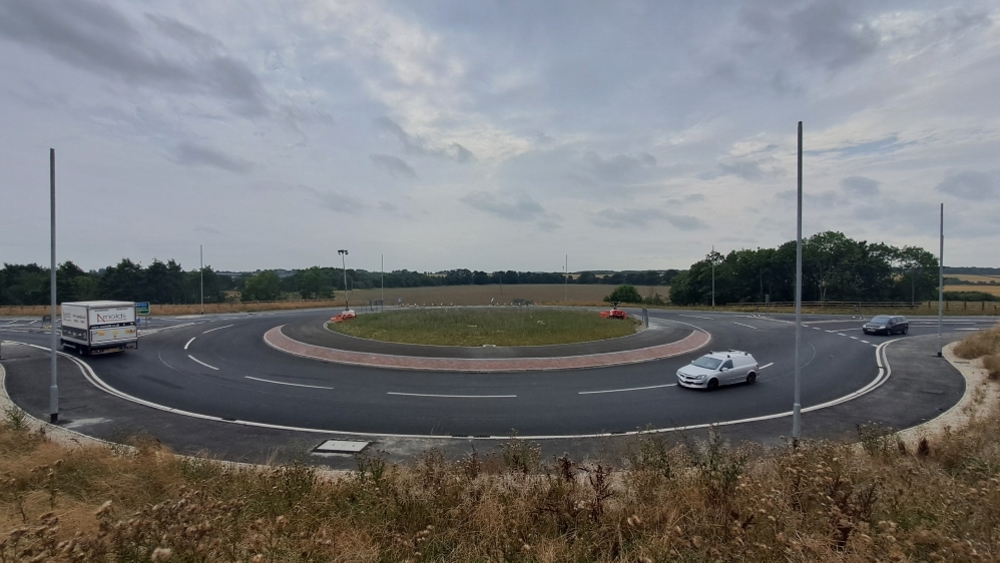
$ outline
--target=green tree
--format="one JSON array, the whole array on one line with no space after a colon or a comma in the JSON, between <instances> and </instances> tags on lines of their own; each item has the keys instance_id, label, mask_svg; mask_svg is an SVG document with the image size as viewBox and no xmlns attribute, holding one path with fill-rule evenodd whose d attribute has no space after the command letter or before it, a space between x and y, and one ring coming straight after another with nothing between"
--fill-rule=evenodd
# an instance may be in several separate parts
<instances>
[{"instance_id":1,"label":"green tree","mask_svg":"<svg viewBox=\"0 0 1000 563\"><path fill-rule=\"evenodd\" d=\"M267 270L258 273L250 277L246 282L243 294L243 301L270 301L277 300L281 294L281 282L279 277L275 271Z\"/></svg>"},{"instance_id":2,"label":"green tree","mask_svg":"<svg viewBox=\"0 0 1000 563\"><path fill-rule=\"evenodd\" d=\"M145 300L143 296L144 290L144 273L140 265L131 261L127 258L123 258L119 264L105 269L98 283L98 298L103 299L131 301Z\"/></svg>"},{"instance_id":3,"label":"green tree","mask_svg":"<svg viewBox=\"0 0 1000 563\"><path fill-rule=\"evenodd\" d=\"M630 285L622 285L617 288L609 295L604 298L604 301L610 303L640 303L644 300L635 287Z\"/></svg>"},{"instance_id":4,"label":"green tree","mask_svg":"<svg viewBox=\"0 0 1000 563\"><path fill-rule=\"evenodd\" d=\"M303 299L327 299L333 297L333 288L332 271L326 271L316 266L295 273L297 289Z\"/></svg>"}]
</instances>

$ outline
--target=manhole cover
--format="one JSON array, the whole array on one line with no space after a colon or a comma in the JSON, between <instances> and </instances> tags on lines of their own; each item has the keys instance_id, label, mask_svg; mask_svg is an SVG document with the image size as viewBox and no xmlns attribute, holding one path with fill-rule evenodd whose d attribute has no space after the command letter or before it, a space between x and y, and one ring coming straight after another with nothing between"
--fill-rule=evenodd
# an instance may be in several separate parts
<instances>
[{"instance_id":1,"label":"manhole cover","mask_svg":"<svg viewBox=\"0 0 1000 563\"><path fill-rule=\"evenodd\" d=\"M326 440L312 450L317 453L357 453L362 451L371 442L363 441Z\"/></svg>"}]
</instances>

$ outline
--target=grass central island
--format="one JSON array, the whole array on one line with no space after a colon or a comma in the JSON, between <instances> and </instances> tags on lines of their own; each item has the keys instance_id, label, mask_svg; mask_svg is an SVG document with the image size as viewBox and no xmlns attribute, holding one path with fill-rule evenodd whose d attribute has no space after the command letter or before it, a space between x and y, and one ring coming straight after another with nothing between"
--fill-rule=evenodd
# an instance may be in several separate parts
<instances>
[{"instance_id":1,"label":"grass central island","mask_svg":"<svg viewBox=\"0 0 1000 563\"><path fill-rule=\"evenodd\" d=\"M327 329L359 338L398 343L450 346L534 346L566 344L611 339L634 334L641 324L634 318L622 320L602 318L597 311L524 307L512 308L482 307L472 308L403 310L360 315L355 319L340 323L328 322Z\"/></svg>"}]
</instances>

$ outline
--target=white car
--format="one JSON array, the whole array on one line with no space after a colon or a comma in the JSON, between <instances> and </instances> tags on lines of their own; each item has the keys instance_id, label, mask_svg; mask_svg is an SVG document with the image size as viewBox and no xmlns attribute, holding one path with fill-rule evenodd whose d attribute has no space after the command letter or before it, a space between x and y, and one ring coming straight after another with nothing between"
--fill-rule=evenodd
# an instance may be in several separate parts
<instances>
[{"instance_id":1,"label":"white car","mask_svg":"<svg viewBox=\"0 0 1000 563\"><path fill-rule=\"evenodd\" d=\"M714 389L721 385L736 383L754 383L759 369L759 365L752 355L744 351L730 350L722 352L712 352L701 357L677 371L678 384L685 387L695 388Z\"/></svg>"}]
</instances>

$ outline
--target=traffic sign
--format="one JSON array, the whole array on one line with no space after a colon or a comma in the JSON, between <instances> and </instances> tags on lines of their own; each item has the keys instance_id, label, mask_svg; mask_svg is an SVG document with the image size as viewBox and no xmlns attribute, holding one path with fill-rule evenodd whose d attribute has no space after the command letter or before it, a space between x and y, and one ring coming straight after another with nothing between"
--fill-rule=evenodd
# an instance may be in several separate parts
<instances>
[{"instance_id":1,"label":"traffic sign","mask_svg":"<svg viewBox=\"0 0 1000 563\"><path fill-rule=\"evenodd\" d=\"M149 302L136 302L136 313L139 315L150 315L150 306Z\"/></svg>"}]
</instances>

